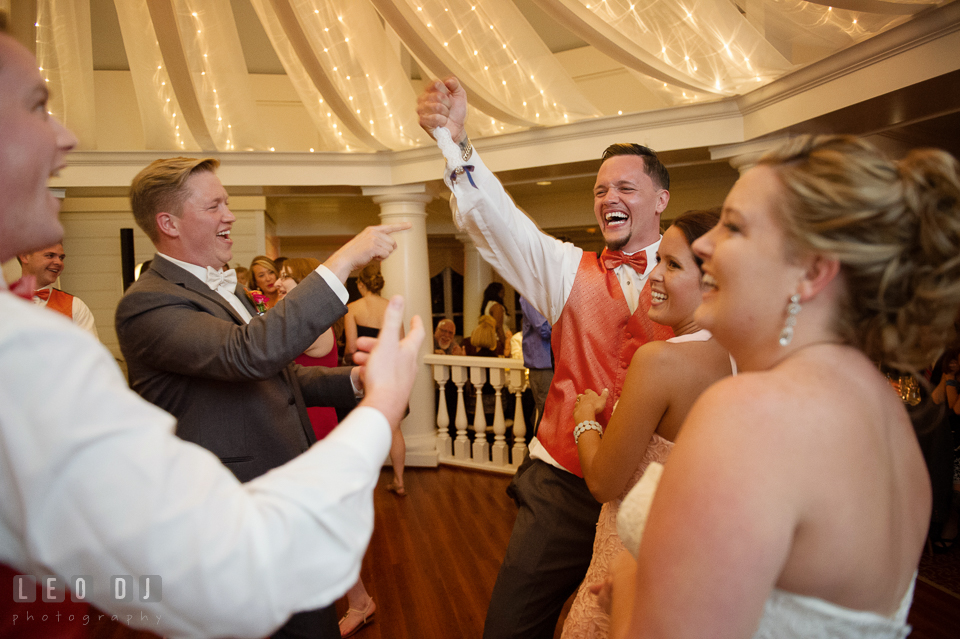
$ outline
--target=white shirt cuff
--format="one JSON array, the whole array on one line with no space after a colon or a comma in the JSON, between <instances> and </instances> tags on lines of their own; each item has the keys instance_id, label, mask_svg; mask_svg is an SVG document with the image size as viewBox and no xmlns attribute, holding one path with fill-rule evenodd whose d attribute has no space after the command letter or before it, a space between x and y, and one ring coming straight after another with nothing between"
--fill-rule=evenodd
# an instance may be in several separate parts
<instances>
[{"instance_id":1,"label":"white shirt cuff","mask_svg":"<svg viewBox=\"0 0 960 639\"><path fill-rule=\"evenodd\" d=\"M325 281L339 298L344 305L349 301L349 294L342 282L327 268L322 264L315 269L315 270Z\"/></svg>"},{"instance_id":2,"label":"white shirt cuff","mask_svg":"<svg viewBox=\"0 0 960 639\"><path fill-rule=\"evenodd\" d=\"M389 449L392 439L392 430L389 422L379 410L369 406L358 406L322 441L344 441L356 448L359 452L371 465L379 466L382 462Z\"/></svg>"}]
</instances>

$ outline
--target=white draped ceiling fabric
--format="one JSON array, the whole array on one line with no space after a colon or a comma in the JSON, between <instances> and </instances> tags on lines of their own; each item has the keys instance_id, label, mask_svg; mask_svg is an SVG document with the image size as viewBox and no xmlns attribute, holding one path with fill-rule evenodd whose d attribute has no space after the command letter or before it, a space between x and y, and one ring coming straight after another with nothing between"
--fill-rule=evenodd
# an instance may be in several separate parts
<instances>
[{"instance_id":1,"label":"white draped ceiling fabric","mask_svg":"<svg viewBox=\"0 0 960 639\"><path fill-rule=\"evenodd\" d=\"M81 147L92 150L96 148L96 132L92 46L90 31L91 21L89 3L85 0L37 0L36 51L41 73L47 83L50 93L48 109L60 119L77 137Z\"/></svg>"},{"instance_id":2,"label":"white draped ceiling fabric","mask_svg":"<svg viewBox=\"0 0 960 639\"><path fill-rule=\"evenodd\" d=\"M476 138L532 128L553 126L601 116L602 97L588 98L511 0L251 0L259 20L318 133L303 136L310 151L367 152L408 149L429 143L417 125L413 107L417 90L411 78L412 59L427 77L458 76L471 97L470 133ZM791 71L886 30L936 4L920 0L533 0L545 14L590 46L624 67L663 107L740 96ZM148 149L217 152L267 150L259 134L256 105L230 3L222 0L114 0ZM77 133L83 149L96 149L89 0L38 0L37 58L54 96L49 109Z\"/></svg>"}]
</instances>

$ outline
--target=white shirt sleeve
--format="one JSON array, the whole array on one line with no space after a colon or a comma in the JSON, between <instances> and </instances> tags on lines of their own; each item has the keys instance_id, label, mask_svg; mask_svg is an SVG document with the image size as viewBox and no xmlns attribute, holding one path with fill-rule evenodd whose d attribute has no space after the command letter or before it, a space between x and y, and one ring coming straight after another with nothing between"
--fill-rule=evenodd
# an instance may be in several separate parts
<instances>
[{"instance_id":1,"label":"white shirt sleeve","mask_svg":"<svg viewBox=\"0 0 960 639\"><path fill-rule=\"evenodd\" d=\"M438 143L448 161L444 178L454 197L451 201L454 221L459 229L468 233L484 260L489 263L552 324L557 321L572 288L583 252L580 248L547 235L514 203L499 181L485 165L476 150L467 162L461 160L459 147L454 143L445 129L437 129ZM453 172L459 166L473 167L458 175Z\"/></svg>"},{"instance_id":2,"label":"white shirt sleeve","mask_svg":"<svg viewBox=\"0 0 960 639\"><path fill-rule=\"evenodd\" d=\"M349 293L344 285L325 265L321 264L315 270L325 281L334 293L336 294L343 304L346 304L349 299Z\"/></svg>"},{"instance_id":3,"label":"white shirt sleeve","mask_svg":"<svg viewBox=\"0 0 960 639\"><path fill-rule=\"evenodd\" d=\"M95 324L94 316L87 305L79 297L73 296L72 309L72 317L74 324L90 333L99 340L99 336Z\"/></svg>"},{"instance_id":4,"label":"white shirt sleeve","mask_svg":"<svg viewBox=\"0 0 960 639\"><path fill-rule=\"evenodd\" d=\"M210 452L173 436L174 418L130 391L108 350L80 330L6 292L0 290L0 407L0 556L0 561L31 575L87 576L91 603L126 622L170 637L264 637L283 623L290 614L330 604L356 582L373 526L372 492L391 441L391 430L384 416L373 408L357 408L326 438L297 459L243 485ZM110 575L158 575L162 581L162 602L148 603L114 601L107 592ZM50 370L56 370L57 401L49 401Z\"/></svg>"}]
</instances>

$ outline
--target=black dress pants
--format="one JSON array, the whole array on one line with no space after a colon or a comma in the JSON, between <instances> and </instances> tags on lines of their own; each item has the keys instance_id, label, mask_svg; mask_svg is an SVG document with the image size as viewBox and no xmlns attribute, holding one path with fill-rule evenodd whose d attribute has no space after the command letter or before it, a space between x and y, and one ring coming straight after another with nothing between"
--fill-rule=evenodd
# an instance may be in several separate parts
<instances>
[{"instance_id":1,"label":"black dress pants","mask_svg":"<svg viewBox=\"0 0 960 639\"><path fill-rule=\"evenodd\" d=\"M331 604L324 608L296 613L279 629L272 635L272 639L340 639L340 634L335 604Z\"/></svg>"},{"instance_id":2,"label":"black dress pants","mask_svg":"<svg viewBox=\"0 0 960 639\"><path fill-rule=\"evenodd\" d=\"M528 458L518 470L507 492L516 501L519 510L504 560L499 572L485 622L484 639L522 638L527 639L551 639L564 604L581 583L589 565L601 505L591 495L583 479L541 461Z\"/></svg>"}]
</instances>

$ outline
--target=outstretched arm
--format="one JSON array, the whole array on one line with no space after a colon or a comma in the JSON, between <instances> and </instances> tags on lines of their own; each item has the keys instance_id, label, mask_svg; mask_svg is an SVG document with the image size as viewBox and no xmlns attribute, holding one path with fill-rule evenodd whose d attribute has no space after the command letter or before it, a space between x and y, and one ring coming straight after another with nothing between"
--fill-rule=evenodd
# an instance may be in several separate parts
<instances>
[{"instance_id":1,"label":"outstretched arm","mask_svg":"<svg viewBox=\"0 0 960 639\"><path fill-rule=\"evenodd\" d=\"M0 420L2 448L19 454L0 456L0 474L12 480L0 483L0 535L15 542L5 545L2 560L26 573L91 576L88 593L93 604L131 625L173 637L219 636L264 637L297 611L328 605L355 583L374 523L372 491L390 446L391 428L398 419L367 406L355 409L328 437L289 463L242 485L212 453L173 435L175 419L131 392L109 352L81 334L39 316L22 320L0 339L0 401L19 408L11 419ZM110 575L159 575L162 579L162 602L117 601L107 593ZM415 375L409 357L382 353L375 366L395 372L395 383L381 384L369 392L405 402ZM61 379L56 403L36 391L52 362Z\"/></svg>"},{"instance_id":2,"label":"outstretched arm","mask_svg":"<svg viewBox=\"0 0 960 639\"><path fill-rule=\"evenodd\" d=\"M374 260L380 261L389 256L398 245L391 235L399 231L410 229L412 225L408 222L398 224L390 224L367 227L335 252L323 265L327 268L339 279L341 283L345 283L350 274Z\"/></svg>"},{"instance_id":3,"label":"outstretched arm","mask_svg":"<svg viewBox=\"0 0 960 639\"><path fill-rule=\"evenodd\" d=\"M537 309L553 323L557 320L572 286L583 253L581 249L545 234L515 204L497 179L470 145L464 129L468 97L457 79L452 78L432 82L418 100L418 115L421 126L436 139L447 160L445 180L457 200L452 205L455 223L459 229L468 233L484 260L490 264ZM448 130L453 142L435 134L440 126Z\"/></svg>"}]
</instances>

